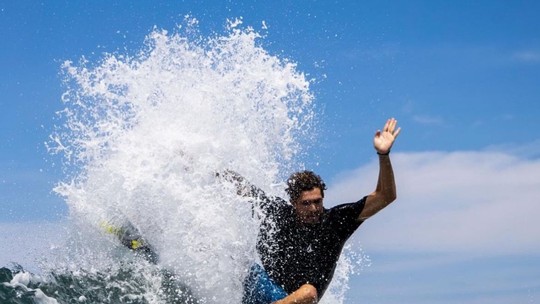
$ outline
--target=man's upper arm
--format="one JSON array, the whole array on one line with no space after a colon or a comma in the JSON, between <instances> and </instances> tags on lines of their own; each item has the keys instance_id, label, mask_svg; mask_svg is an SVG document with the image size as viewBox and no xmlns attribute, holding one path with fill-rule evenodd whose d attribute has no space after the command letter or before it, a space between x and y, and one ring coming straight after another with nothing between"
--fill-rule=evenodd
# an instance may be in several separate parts
<instances>
[{"instance_id":1,"label":"man's upper arm","mask_svg":"<svg viewBox=\"0 0 540 304\"><path fill-rule=\"evenodd\" d=\"M373 192L367 196L365 201L365 205L362 211L359 216L358 220L363 221L374 215L381 210L391 203L391 200L389 203L382 194L378 192Z\"/></svg>"},{"instance_id":2,"label":"man's upper arm","mask_svg":"<svg viewBox=\"0 0 540 304\"><path fill-rule=\"evenodd\" d=\"M329 211L335 230L339 236L346 239L355 231L362 222L363 221L358 221L359 217L365 205L366 197L365 197L354 203L348 203L339 205L332 207Z\"/></svg>"}]
</instances>

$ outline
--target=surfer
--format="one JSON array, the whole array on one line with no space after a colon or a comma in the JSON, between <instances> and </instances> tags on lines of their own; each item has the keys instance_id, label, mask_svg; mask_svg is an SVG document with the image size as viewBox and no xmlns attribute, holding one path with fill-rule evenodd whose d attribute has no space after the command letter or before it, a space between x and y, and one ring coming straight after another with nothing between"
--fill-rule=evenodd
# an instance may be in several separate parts
<instances>
[{"instance_id":1,"label":"surfer","mask_svg":"<svg viewBox=\"0 0 540 304\"><path fill-rule=\"evenodd\" d=\"M355 202L336 206L329 209L323 208L324 191L327 187L318 175L310 171L293 173L287 181L287 192L290 198L289 203L279 197L269 197L259 188L250 183L235 171L226 171L219 175L235 185L239 195L250 197L254 203L262 213L262 220L258 237L257 248L261 263L253 266L244 283L243 304L260 304L317 303L325 292L333 276L337 262L346 241L360 225L364 221L384 208L396 199L396 190L394 177L389 155L391 148L401 129L397 128L397 121L393 118L387 121L382 131L376 131L373 143L379 158L379 176L375 191Z\"/></svg>"}]
</instances>

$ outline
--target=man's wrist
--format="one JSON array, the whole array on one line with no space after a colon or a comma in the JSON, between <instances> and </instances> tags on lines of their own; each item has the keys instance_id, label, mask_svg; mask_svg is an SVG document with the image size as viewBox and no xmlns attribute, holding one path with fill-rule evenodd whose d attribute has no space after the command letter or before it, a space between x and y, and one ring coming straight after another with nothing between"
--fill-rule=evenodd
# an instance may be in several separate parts
<instances>
[{"instance_id":1,"label":"man's wrist","mask_svg":"<svg viewBox=\"0 0 540 304\"><path fill-rule=\"evenodd\" d=\"M379 151L377 151L377 154L380 156L389 156L390 152L390 150L386 151L388 152L382 153Z\"/></svg>"}]
</instances>

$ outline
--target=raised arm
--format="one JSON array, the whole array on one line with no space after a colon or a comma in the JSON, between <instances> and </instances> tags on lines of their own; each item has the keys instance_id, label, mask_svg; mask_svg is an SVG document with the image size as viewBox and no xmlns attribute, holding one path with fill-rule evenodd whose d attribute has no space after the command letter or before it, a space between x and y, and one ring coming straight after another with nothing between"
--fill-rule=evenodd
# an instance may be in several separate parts
<instances>
[{"instance_id":1,"label":"raised arm","mask_svg":"<svg viewBox=\"0 0 540 304\"><path fill-rule=\"evenodd\" d=\"M266 198L266 194L263 190L252 184L237 172L230 170L226 170L220 173L216 173L216 176L224 180L231 182L235 186L237 190L237 194L241 196L248 197L256 199L261 199Z\"/></svg>"},{"instance_id":2,"label":"raised arm","mask_svg":"<svg viewBox=\"0 0 540 304\"><path fill-rule=\"evenodd\" d=\"M397 196L394 175L389 155L392 145L399 134L402 128L396 128L398 121L391 117L386 123L382 131L378 130L375 134L374 141L374 148L376 149L379 159L379 175L377 185L375 191L368 195L365 204L364 208L359 216L359 220L365 220L378 212L395 200Z\"/></svg>"}]
</instances>

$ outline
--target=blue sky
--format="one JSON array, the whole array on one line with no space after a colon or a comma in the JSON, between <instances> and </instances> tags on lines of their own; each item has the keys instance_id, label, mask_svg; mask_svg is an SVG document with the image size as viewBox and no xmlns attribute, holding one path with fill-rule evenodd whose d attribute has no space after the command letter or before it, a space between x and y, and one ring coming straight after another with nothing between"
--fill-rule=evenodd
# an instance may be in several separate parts
<instances>
[{"instance_id":1,"label":"blue sky","mask_svg":"<svg viewBox=\"0 0 540 304\"><path fill-rule=\"evenodd\" d=\"M351 199L373 189L376 173L371 138L387 117L396 116L403 130L393 152L399 192L398 202L364 224L351 243L360 243L372 264L353 277L348 295L351 303L437 303L540 303L540 227L535 216L540 210L534 203L539 194L540 138L537 133L540 104L540 4L535 1L239 1L55 1L5 1L0 4L0 137L0 228L4 239L14 228L30 222L59 221L66 213L65 204L50 191L63 176L59 157L48 155L44 144L57 121L55 112L62 109L61 96L64 89L59 66L66 60L76 61L83 56L97 61L106 52L136 52L154 26L171 30L188 14L198 19L201 33L223 32L227 19L242 17L244 24L264 33L263 46L271 53L297 62L299 70L316 79L312 86L317 105L323 110L318 140L306 162L326 178L330 186L328 197L329 204Z\"/></svg>"}]
</instances>

